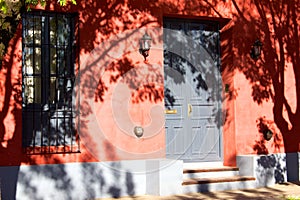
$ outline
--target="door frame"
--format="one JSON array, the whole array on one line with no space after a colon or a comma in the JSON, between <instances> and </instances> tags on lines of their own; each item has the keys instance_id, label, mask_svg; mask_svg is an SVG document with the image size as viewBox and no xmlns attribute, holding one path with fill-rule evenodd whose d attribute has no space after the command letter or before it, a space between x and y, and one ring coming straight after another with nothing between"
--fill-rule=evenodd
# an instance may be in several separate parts
<instances>
[{"instance_id":1,"label":"door frame","mask_svg":"<svg viewBox=\"0 0 300 200\"><path fill-rule=\"evenodd\" d=\"M221 43L220 36L220 29L230 21L229 19L221 18L200 17L181 16L175 15L165 15L163 18L163 28L165 28L165 22L168 21L178 21L181 23L212 23L217 24L217 31L219 32L218 45L218 53L219 57L218 62L218 67L221 74L221 53L220 48L221 46L220 41ZM218 129L219 133L219 149L220 159L215 161L211 160L204 161L194 160L187 160L183 159L184 162L223 162L224 160L224 154L223 133L223 128L221 125ZM218 105L217 108L222 110L222 104L223 106L222 99L221 101ZM220 74L220 83L218 84L222 84L222 76ZM220 116L220 122L222 122L222 116ZM164 74L165 72L165 65L163 63L164 70ZM167 147L166 150L166 156L168 159L167 151ZM222 93L222 87L219 92ZM166 139L166 146L167 144L167 137ZM163 38L164 40L164 35ZM165 83L164 86L165 88ZM165 116L167 115L166 113ZM166 133L167 135L167 130Z\"/></svg>"}]
</instances>

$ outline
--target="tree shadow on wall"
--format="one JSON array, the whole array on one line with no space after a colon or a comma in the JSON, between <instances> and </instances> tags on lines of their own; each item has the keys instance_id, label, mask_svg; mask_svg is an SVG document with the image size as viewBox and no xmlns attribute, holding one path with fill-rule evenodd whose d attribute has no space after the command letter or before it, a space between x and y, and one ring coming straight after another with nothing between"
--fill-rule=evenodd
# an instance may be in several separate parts
<instances>
[{"instance_id":1,"label":"tree shadow on wall","mask_svg":"<svg viewBox=\"0 0 300 200\"><path fill-rule=\"evenodd\" d=\"M126 171L120 163L115 162L105 165L101 165L101 163L86 162L81 164L72 163L68 164L46 165L45 166L41 165L29 166L21 170L18 175L19 182L18 185L18 193L22 195L22 198L26 198L36 200L41 199L45 199L45 197L64 199L93 199L99 197L112 197L117 198L121 196L131 196L135 195L135 185L132 173L135 172ZM47 185L47 191L43 191L43 185ZM13 199L11 196L6 199Z\"/></svg>"},{"instance_id":2,"label":"tree shadow on wall","mask_svg":"<svg viewBox=\"0 0 300 200\"><path fill-rule=\"evenodd\" d=\"M112 84L116 83L122 79L121 82L127 85L130 90L132 91L131 96L131 100L133 103L137 103L141 102L148 101L156 103L162 101L163 97L163 81L162 74L157 71L157 68L151 65L147 65L147 73L146 77L141 73L145 73L143 71L135 68L141 63L137 62L135 63L127 57L113 62L107 68L104 72L112 75L109 78L109 83ZM97 89L95 93L95 101L104 101L104 97L105 93L108 89L108 87L100 77L98 82Z\"/></svg>"},{"instance_id":3,"label":"tree shadow on wall","mask_svg":"<svg viewBox=\"0 0 300 200\"><path fill-rule=\"evenodd\" d=\"M256 140L254 146L253 144L253 149L256 154L260 155L257 160L257 167L256 171L258 179L259 184L264 185L270 183L282 183L288 181L286 176L287 170L286 161L287 157L283 156L280 154L269 154L269 148L273 148L273 152L280 152L280 147L282 143L282 138L280 134L277 130L273 120L267 120L265 116L257 118L258 138L258 140ZM272 143L270 145L266 143Z\"/></svg>"},{"instance_id":4,"label":"tree shadow on wall","mask_svg":"<svg viewBox=\"0 0 300 200\"><path fill-rule=\"evenodd\" d=\"M21 80L20 76L21 72L21 69L18 70L18 76L16 79L12 67L14 62L21 59L20 53L12 49L7 53L7 58L2 62L3 66L2 66L1 70L6 72L5 74L5 79L3 86L5 86L1 90L3 100L2 109L0 113L0 147L1 161L4 165L13 166L18 166L16 167L1 167L0 178L0 185L1 197L4 199L14 199L15 197L19 170L19 166L23 158L22 153L20 148L22 143L21 138L22 127L21 125ZM16 32L16 34L9 43L12 47L16 46L20 37L20 32ZM5 122L6 117L13 117L10 123ZM14 101L10 100L14 97ZM17 21L15 25L17 28ZM13 133L10 131L13 130ZM4 77L2 73L2 77Z\"/></svg>"},{"instance_id":5,"label":"tree shadow on wall","mask_svg":"<svg viewBox=\"0 0 300 200\"><path fill-rule=\"evenodd\" d=\"M263 185L268 183L269 182L273 183L273 181L276 183L281 183L286 182L286 158L284 157L277 156L273 154L269 155L261 155L257 161L258 168L256 169L256 173L259 174L258 177L258 182Z\"/></svg>"},{"instance_id":6,"label":"tree shadow on wall","mask_svg":"<svg viewBox=\"0 0 300 200\"><path fill-rule=\"evenodd\" d=\"M81 111L86 113L81 119L81 126L87 128L84 135L88 135L88 119L94 111L93 107L95 104L100 111L109 100L110 96L115 95L111 89L116 85L125 85L130 91L130 102L121 100L124 105L130 103L136 105L141 105L149 103L159 105L164 101L166 107L172 107L175 103L174 91L168 90L164 90L164 80L167 76L179 85L184 83L181 79L166 72L162 74L162 65L167 65L166 61L168 56L164 57L163 63L158 63L160 67L154 66L151 60L152 53L157 53L154 45L161 45L164 41L161 28L148 28L162 26L161 16L156 16L160 13L156 9L173 9L172 12L177 11L172 3L147 2L148 8L138 5L136 1L129 1L127 5L121 3L114 7L100 5L97 1L94 6L87 3L82 3L85 8L82 14L85 18L85 23L81 24L82 30L90 30L81 34L82 41L88 45L80 47L84 50L90 53L86 61L83 65L79 72L81 76L80 79ZM220 73L218 45L218 30L213 34L206 35L203 30L202 36L195 36L197 40L204 43L200 52L208 56L201 56L198 50L195 46L189 48L189 55L182 55L175 51L176 43L180 43L182 38L179 38L171 34L169 41L174 41L167 44L170 52L174 52L172 58L177 67L172 69L178 74L184 71L188 62L190 72L193 76L191 81L187 84L194 88L198 93L207 92L208 96L205 96L204 103L222 103L222 86L216 74ZM146 30L152 37L152 46L148 63L142 62L143 58L138 51L138 42ZM215 124L218 129L221 129L226 117L222 118L224 111L222 107L218 105L212 112L210 120ZM92 42L87 39L86 33L90 35L99 34L96 41ZM120 24L114 23L114 17L110 19L113 15L120 20ZM205 9L211 11L212 7L205 5ZM213 65L215 71L211 70L207 65ZM93 20L87 20L93 16L100 16L98 17L93 17ZM127 114L122 113L117 110L118 115ZM91 27L95 27L97 31L91 30ZM104 24L100 27L94 24ZM76 9L72 5L70 9ZM161 49L161 55L165 52ZM118 12L115 16L113 12ZM118 18L122 13L122 18ZM204 68L200 72L199 68ZM199 62L199 56L202 58ZM109 8L111 8L107 14Z\"/></svg>"},{"instance_id":7,"label":"tree shadow on wall","mask_svg":"<svg viewBox=\"0 0 300 200\"><path fill-rule=\"evenodd\" d=\"M253 146L253 149L255 153L260 155L263 154L269 154L269 150L267 146L266 147L267 142L271 143L271 146L269 145L273 150L273 152L280 152L280 148L282 143L282 138L280 134L276 128L276 126L273 121L274 120L267 120L265 116L261 117L260 117L255 121L257 122L258 134L258 138Z\"/></svg>"},{"instance_id":8,"label":"tree shadow on wall","mask_svg":"<svg viewBox=\"0 0 300 200\"><path fill-rule=\"evenodd\" d=\"M52 165L25 167L20 171L20 164L25 163L35 165L37 156L31 156L24 153L22 147L22 78L21 55L20 45L21 31L20 20L16 16L21 13L14 13L15 15L7 17L3 23L10 23L9 25L5 24L5 30L1 28L1 41L5 46L4 50L5 56L1 55L1 78L3 80L1 89L0 89L2 98L0 118L0 141L1 165L0 178L0 189L1 199L16 199L17 186L21 188L32 199L44 199L43 194L37 192L39 185L39 178L46 179L54 185L55 190L59 191L63 191L63 196L67 199L71 199L73 190L76 183L70 176L65 165ZM134 194L135 187L132 178L132 174L128 171L126 174L126 190L129 195ZM56 155L46 154L41 154L46 163L62 163L64 159ZM104 183L100 175L94 179L97 182ZM93 176L95 170L91 171L84 170L89 176ZM83 188L91 187L91 183L86 183ZM86 110L84 114L90 114ZM89 188L89 192L94 193ZM3 49L1 45L1 54ZM16 67L18 72L16 76ZM109 190L106 191L109 195Z\"/></svg>"},{"instance_id":9,"label":"tree shadow on wall","mask_svg":"<svg viewBox=\"0 0 300 200\"><path fill-rule=\"evenodd\" d=\"M142 2L136 0L122 1L105 1L81 2L76 6L67 6L62 8L55 4L51 5L55 11L78 11L81 20L80 29L82 34L80 43L85 45L80 47L84 53L91 53L96 47L109 39L113 36L128 30L137 30L153 23L160 26L162 25L161 16L157 9L160 8L167 13L176 13L193 14L195 7L208 14L212 14L216 13L221 17L215 8L214 8L218 1L209 2L190 1L181 7L176 3L169 2L149 1ZM2 66L2 70L6 70L5 91L3 105L0 118L1 143L8 132L4 121L10 110L10 106L13 105L12 113L15 125L15 129L12 137L7 141L7 147L1 146L1 158L3 163L11 165L20 166L21 163L36 164L34 157L26 155L22 152L22 122L21 99L22 95L21 82L21 70L18 75L19 79L16 85L12 84L11 73L14 54L9 54L9 61ZM141 77L136 73L130 74L136 65L130 58L126 56L113 62L103 63L103 66L108 66L105 70L110 73L115 75L110 78L111 83L115 83L120 77L124 78L124 74L131 75L122 80L131 88L134 89L132 95L132 100L136 103L145 101L158 102L163 100L163 77L156 69L152 69L149 65L149 75L147 83L153 80L159 85L148 84L144 84L141 88L138 84L140 80L134 78ZM37 176L42 176L53 181L56 189L70 191L74 188L76 184L70 181L72 177L69 176L65 166L59 166L56 170L55 167L46 171L38 167L31 167L32 173ZM88 71L87 76L82 80L84 87L81 92L84 95L97 101L104 101L104 94L108 87L104 84L103 80L96 78L92 68L96 61L79 72L84 73ZM9 176L12 183L11 190L5 190L4 184L1 184L1 191L8 191L9 199L13 199L15 196L17 182L16 178L19 173L20 184L24 186L27 193L37 200L43 196L34 196L37 187L33 181L30 174L19 172L18 166L12 174L2 174L1 181L6 180ZM103 179L102 172L87 166L86 173L90 175L89 180L85 185L95 181L101 182L99 191L107 181ZM92 112L92 108L87 101L80 102L81 109L81 116L86 119ZM131 173L127 171L126 178L128 184L126 185L128 194L134 194L134 186ZM64 159L56 160L55 155L41 155L48 162L62 163ZM208 87L204 82L204 77L198 76L195 80L196 85L204 89ZM106 47L106 51L97 59L102 60L104 56L109 55L110 50L115 46L116 42L112 42ZM114 196L118 196L120 190L113 185L110 190ZM87 128L87 121L81 120L81 127L84 132ZM16 42L21 36L20 32L18 38L11 43L12 48L17 47ZM88 191L93 195L93 189L86 186ZM122 38L118 38L118 42L125 41L126 37ZM91 176L96 170L97 178ZM160 43L162 38L160 38L153 44ZM12 104L10 103L14 96L15 102ZM97 88L97 90L89 90L89 88ZM71 192L65 197L70 198ZM105 154L112 154L108 150ZM46 8L50 9L50 3ZM22 55L19 51L18 56Z\"/></svg>"},{"instance_id":10,"label":"tree shadow on wall","mask_svg":"<svg viewBox=\"0 0 300 200\"><path fill-rule=\"evenodd\" d=\"M274 116L272 120L282 135L284 147L288 157L299 150L300 137L299 136L300 125L298 121L300 116L300 81L300 69L297 67L300 60L299 47L299 11L298 7L299 3L297 0L287 1L282 0L278 1L258 1L254 0L251 4L251 8L245 4L240 4L234 0L232 2L236 11L234 27L245 27L234 33L235 44L233 44L235 55L238 57L235 69L242 72L250 83L252 88L252 100L260 106L263 102L269 102L273 104L272 112ZM296 154L292 159L286 159L287 172L289 180L294 178L299 180L299 164L293 167L291 163L298 163ZM257 38L260 39L263 45L262 50L262 56L254 61L250 56L251 45ZM256 150L266 154L268 151L264 146L263 141L257 141ZM296 168L298 172L292 175L289 171ZM254 8L257 14L253 12Z\"/></svg>"}]
</instances>

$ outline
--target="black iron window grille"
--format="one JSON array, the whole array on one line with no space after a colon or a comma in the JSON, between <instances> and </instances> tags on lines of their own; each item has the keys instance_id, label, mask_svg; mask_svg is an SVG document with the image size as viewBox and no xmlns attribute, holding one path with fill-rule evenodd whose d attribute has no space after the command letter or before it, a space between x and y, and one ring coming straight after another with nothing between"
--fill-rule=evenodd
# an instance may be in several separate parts
<instances>
[{"instance_id":1,"label":"black iron window grille","mask_svg":"<svg viewBox=\"0 0 300 200\"><path fill-rule=\"evenodd\" d=\"M76 62L79 63L78 42L78 15L69 13L57 13L41 11L32 11L24 14L22 18L22 102L22 144L27 153L53 153L80 152L80 146L78 132L79 111L74 104L76 104L74 95Z\"/></svg>"}]
</instances>

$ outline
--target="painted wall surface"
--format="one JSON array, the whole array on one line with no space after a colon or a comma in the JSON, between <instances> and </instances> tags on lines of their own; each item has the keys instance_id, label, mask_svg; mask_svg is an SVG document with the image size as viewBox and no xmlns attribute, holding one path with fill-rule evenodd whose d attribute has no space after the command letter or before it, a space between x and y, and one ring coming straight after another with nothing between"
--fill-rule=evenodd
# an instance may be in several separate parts
<instances>
[{"instance_id":1,"label":"painted wall surface","mask_svg":"<svg viewBox=\"0 0 300 200\"><path fill-rule=\"evenodd\" d=\"M63 7L50 3L44 8L40 9L79 13L80 23L80 58L76 91L76 97L80 99L80 117L81 153L75 154L45 155L27 155L22 152L21 139L22 135L21 84L21 24L11 42L0 72L1 95L0 100L1 157L0 164L4 166L12 165L74 162L105 161L131 159L164 158L166 145L164 126L163 80L163 55L162 26L163 16L169 16L220 21L224 26L221 31L221 58L224 89L224 116L223 137L224 161L225 165L235 165L235 155L240 154L274 153L299 151L299 137L297 137L299 108L300 91L298 71L295 67L299 60L299 14L294 1L268 4L255 1L204 1L158 1L132 1L81 1L76 5L69 5ZM139 39L147 31L152 38L152 46L147 63L139 53ZM262 56L257 60L252 60L249 54L252 44L258 37L263 43ZM263 140L261 127L267 126L274 134L270 141ZM144 136L138 140L133 131L136 126L144 127ZM281 10L283 15L277 15Z\"/></svg>"},{"instance_id":2,"label":"painted wall surface","mask_svg":"<svg viewBox=\"0 0 300 200\"><path fill-rule=\"evenodd\" d=\"M295 1L280 1L271 3L252 1L246 1L235 4L235 0L233 2L237 12L233 20L234 23L233 28L233 70L235 70L234 80L235 112L235 129L237 154L264 154L286 152L295 152L299 151L299 126L297 121L299 105L299 69L296 67L299 60L299 28L297 24L299 23L299 12L296 8L299 2ZM250 58L251 44L258 38L262 43L262 54L260 58L256 60ZM268 141L263 138L263 132L268 129L273 132L273 137Z\"/></svg>"}]
</instances>

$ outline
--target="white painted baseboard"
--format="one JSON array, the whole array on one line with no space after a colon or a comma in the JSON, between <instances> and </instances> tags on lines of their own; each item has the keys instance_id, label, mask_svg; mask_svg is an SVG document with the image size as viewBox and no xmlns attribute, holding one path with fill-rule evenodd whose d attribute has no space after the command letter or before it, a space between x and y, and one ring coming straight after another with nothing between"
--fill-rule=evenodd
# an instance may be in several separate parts
<instances>
[{"instance_id":1,"label":"white painted baseboard","mask_svg":"<svg viewBox=\"0 0 300 200\"><path fill-rule=\"evenodd\" d=\"M183 162L178 160L154 159L156 160L136 160L130 161L108 162L78 163L26 166L0 167L1 191L2 199L17 199L26 200L39 199L48 200L56 199L65 200L76 199L76 200L137 195L142 195L146 194L153 195L169 195L182 193L182 178Z\"/></svg>"},{"instance_id":2,"label":"white painted baseboard","mask_svg":"<svg viewBox=\"0 0 300 200\"><path fill-rule=\"evenodd\" d=\"M240 175L245 176L254 176L256 179L256 187L261 187L275 185L273 184L282 182L291 181L299 181L300 173L300 153L277 153L279 154L257 155L241 155L237 156L237 167L239 167Z\"/></svg>"}]
</instances>

